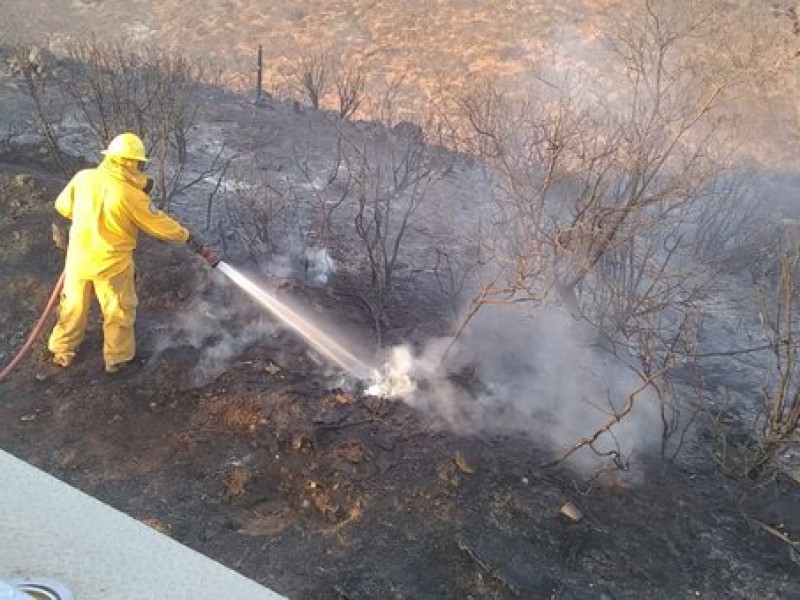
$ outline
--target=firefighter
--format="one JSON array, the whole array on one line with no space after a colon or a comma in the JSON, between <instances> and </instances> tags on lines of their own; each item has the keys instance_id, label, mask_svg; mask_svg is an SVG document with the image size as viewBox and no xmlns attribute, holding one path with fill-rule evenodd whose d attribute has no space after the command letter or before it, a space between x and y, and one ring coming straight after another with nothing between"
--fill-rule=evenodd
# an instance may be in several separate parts
<instances>
[{"instance_id":1,"label":"firefighter","mask_svg":"<svg viewBox=\"0 0 800 600\"><path fill-rule=\"evenodd\" d=\"M64 282L57 323L49 337L48 348L53 354L53 362L62 367L70 367L84 337L92 290L97 298L103 316L103 354L106 373L117 373L135 357L134 326L138 301L134 284L134 265L133 256L139 229L160 240L189 243L195 251L207 251L180 223L154 207L148 194L153 181L142 172L148 161L143 141L134 133L122 133L113 139L103 153L104 157L97 167L79 171L56 198L55 209L72 222L66 256Z\"/></svg>"}]
</instances>

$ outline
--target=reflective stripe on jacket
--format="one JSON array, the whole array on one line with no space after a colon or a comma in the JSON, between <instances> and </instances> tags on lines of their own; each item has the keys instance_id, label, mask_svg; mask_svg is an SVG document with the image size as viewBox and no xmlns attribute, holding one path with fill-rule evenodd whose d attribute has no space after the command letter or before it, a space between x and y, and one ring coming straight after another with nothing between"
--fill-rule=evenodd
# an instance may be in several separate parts
<instances>
[{"instance_id":1,"label":"reflective stripe on jacket","mask_svg":"<svg viewBox=\"0 0 800 600\"><path fill-rule=\"evenodd\" d=\"M76 174L56 199L55 208L62 215L72 221L66 261L66 268L82 278L111 277L121 272L133 262L132 252L136 248L138 229L161 240L183 242L188 239L189 233L182 225L152 205L149 197L142 189L147 181L145 176L124 162L108 157L97 168L83 170Z\"/></svg>"}]
</instances>

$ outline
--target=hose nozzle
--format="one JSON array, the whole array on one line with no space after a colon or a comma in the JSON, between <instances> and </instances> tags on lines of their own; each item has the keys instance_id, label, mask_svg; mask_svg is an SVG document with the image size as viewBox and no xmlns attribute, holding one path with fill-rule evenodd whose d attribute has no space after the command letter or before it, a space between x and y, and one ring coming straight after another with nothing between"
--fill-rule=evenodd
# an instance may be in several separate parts
<instances>
[{"instance_id":1,"label":"hose nozzle","mask_svg":"<svg viewBox=\"0 0 800 600\"><path fill-rule=\"evenodd\" d=\"M187 241L187 245L196 253L202 257L213 269L219 264L220 260L209 247L205 245L191 234Z\"/></svg>"},{"instance_id":2,"label":"hose nozzle","mask_svg":"<svg viewBox=\"0 0 800 600\"><path fill-rule=\"evenodd\" d=\"M207 246L203 246L197 252L212 268L216 268L220 261L220 260Z\"/></svg>"}]
</instances>

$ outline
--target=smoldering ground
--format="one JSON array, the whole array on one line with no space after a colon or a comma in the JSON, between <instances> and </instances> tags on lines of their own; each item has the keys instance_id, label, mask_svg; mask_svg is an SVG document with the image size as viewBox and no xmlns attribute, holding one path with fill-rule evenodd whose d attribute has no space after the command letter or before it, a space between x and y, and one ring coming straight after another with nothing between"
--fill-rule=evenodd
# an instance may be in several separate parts
<instances>
[{"instance_id":1,"label":"smoldering ground","mask_svg":"<svg viewBox=\"0 0 800 600\"><path fill-rule=\"evenodd\" d=\"M195 354L195 360L188 378L192 386L201 386L210 382L227 370L236 359L248 348L258 341L275 334L279 329L278 325L267 318L243 321L235 308L204 300L198 300L181 312L175 315L173 320L155 341L150 363L154 365L167 351L175 349L192 349Z\"/></svg>"},{"instance_id":2,"label":"smoldering ground","mask_svg":"<svg viewBox=\"0 0 800 600\"><path fill-rule=\"evenodd\" d=\"M589 328L575 321L568 313L556 308L542 309L531 317L505 306L486 306L444 356L449 339L431 339L420 352L414 353L407 346L388 349L380 376L364 384L373 384L368 393L402 399L437 426L468 435L483 433L523 435L541 444L555 457L578 441L591 435L619 413L631 393L642 383L622 361L599 348ZM300 341L288 347L276 337L292 328L260 307L220 274L214 273L212 294L190 304L155 341L154 358L173 348L191 348L196 352L192 375L193 385L204 385L224 373L252 345L266 345L275 350L274 361L284 365L297 365L297 348L313 357L311 365L319 374L336 374L336 366L313 360L314 350ZM613 451L626 462L632 457L656 449L661 440L657 403L646 390L636 396L634 409L597 440L593 447L600 453ZM598 466L598 455L587 448L575 454L571 464L588 472ZM363 350L352 341L358 332L346 336L341 331L331 334L337 343L362 355ZM330 323L334 315L316 313L312 321L325 332L335 332ZM339 373L340 383L347 374Z\"/></svg>"},{"instance_id":3,"label":"smoldering ground","mask_svg":"<svg viewBox=\"0 0 800 600\"><path fill-rule=\"evenodd\" d=\"M483 309L443 359L443 351L450 340L434 340L416 357L407 347L395 348L388 354L384 372L390 374L383 391L400 397L415 408L433 417L438 426L469 435L478 433L523 435L539 443L556 456L599 429L621 411L628 398L643 383L623 363L598 347L590 331L560 309L542 309L529 319L509 307L491 306ZM588 472L599 465L599 454L613 451L627 467L631 457L655 450L661 442L657 404L646 390L636 396L634 409L594 444L595 452L585 448L571 458L571 465ZM420 382L411 390L410 381Z\"/></svg>"}]
</instances>

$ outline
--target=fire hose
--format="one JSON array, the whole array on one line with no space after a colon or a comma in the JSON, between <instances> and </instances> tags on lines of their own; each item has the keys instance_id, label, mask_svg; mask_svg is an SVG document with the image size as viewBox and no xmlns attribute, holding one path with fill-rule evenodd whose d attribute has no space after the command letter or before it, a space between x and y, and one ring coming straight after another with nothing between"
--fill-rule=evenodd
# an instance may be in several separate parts
<instances>
[{"instance_id":1,"label":"fire hose","mask_svg":"<svg viewBox=\"0 0 800 600\"><path fill-rule=\"evenodd\" d=\"M39 335L47 319L54 309L63 287L64 279L64 272L62 271L42 314L24 344L6 367L0 373L0 383L3 383L10 375L14 369L22 360L27 355L35 340Z\"/></svg>"},{"instance_id":2,"label":"fire hose","mask_svg":"<svg viewBox=\"0 0 800 600\"><path fill-rule=\"evenodd\" d=\"M27 355L36 339L39 335L47 319L54 309L63 288L65 273L66 272L62 271L42 314L25 342L7 366L0 373L0 384L4 383L16 367ZM212 250L191 235L188 241L189 247L200 256L214 269L220 262Z\"/></svg>"}]
</instances>

